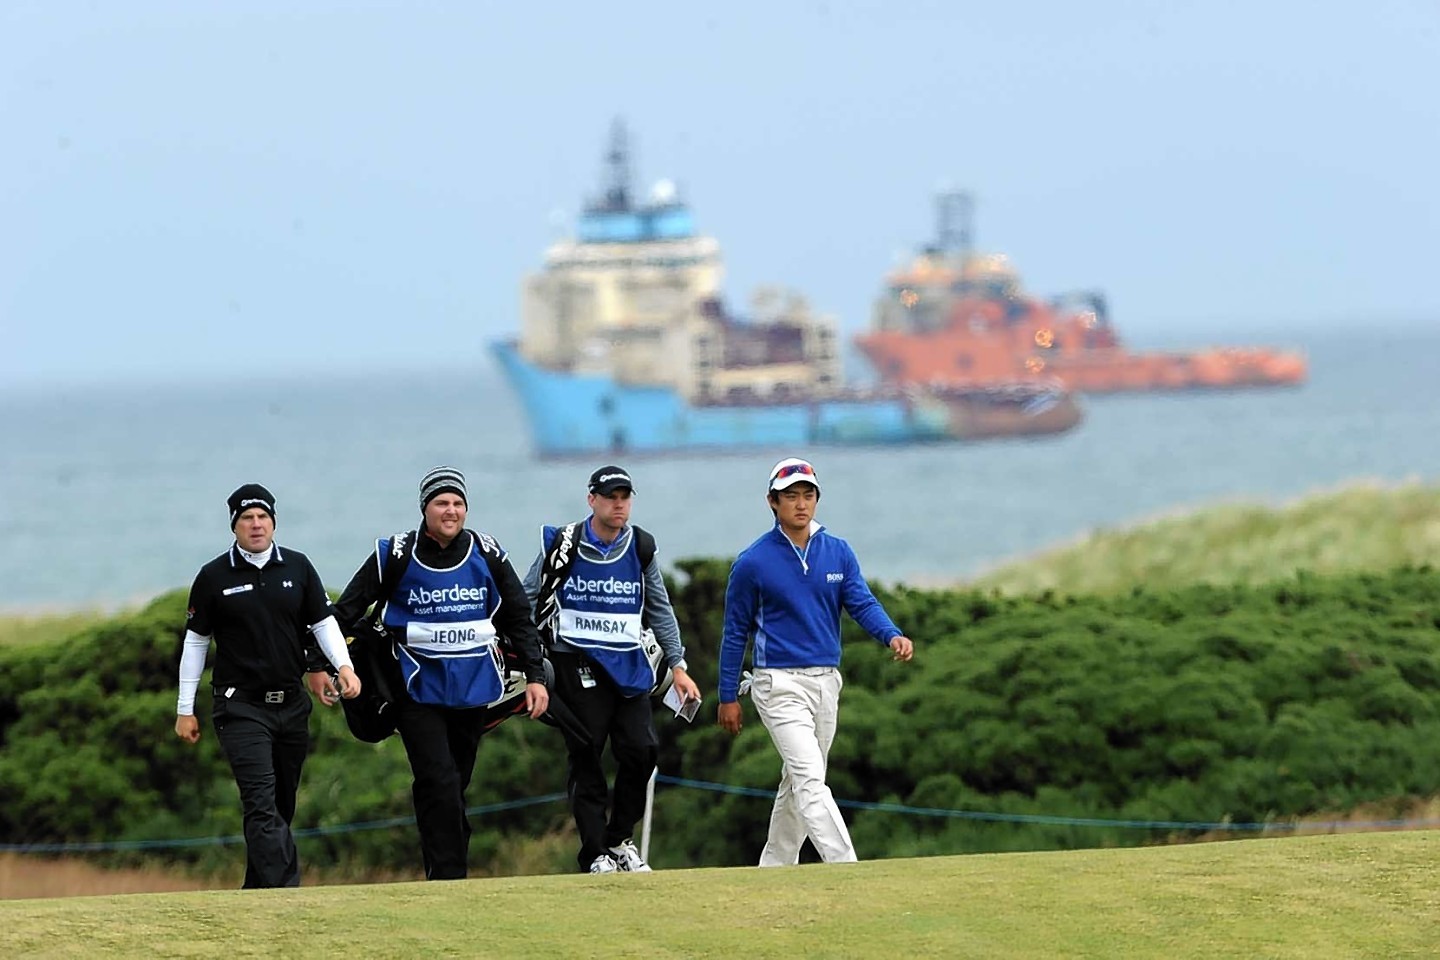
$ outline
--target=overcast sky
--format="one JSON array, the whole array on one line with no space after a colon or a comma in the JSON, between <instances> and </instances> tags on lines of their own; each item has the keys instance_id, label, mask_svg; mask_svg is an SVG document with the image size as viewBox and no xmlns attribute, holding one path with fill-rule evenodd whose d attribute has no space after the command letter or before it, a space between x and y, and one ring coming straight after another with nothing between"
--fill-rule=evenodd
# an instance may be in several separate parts
<instances>
[{"instance_id":1,"label":"overcast sky","mask_svg":"<svg viewBox=\"0 0 1440 960\"><path fill-rule=\"evenodd\" d=\"M634 135L639 185L672 177L726 253L729 296L739 306L759 283L791 284L853 333L864 325L884 270L933 233L932 192L944 181L974 191L981 246L1009 253L1032 290L1105 289L1120 333L1145 346L1219 339L1295 343L1347 324L1440 325L1440 6L1433 0L1263 0L1035 2L792 2L545 4L459 2L96 2L2 0L0 21L0 385L190 378L483 361L485 341L516 329L520 282L599 185L601 152L613 117L625 117Z\"/></svg>"}]
</instances>

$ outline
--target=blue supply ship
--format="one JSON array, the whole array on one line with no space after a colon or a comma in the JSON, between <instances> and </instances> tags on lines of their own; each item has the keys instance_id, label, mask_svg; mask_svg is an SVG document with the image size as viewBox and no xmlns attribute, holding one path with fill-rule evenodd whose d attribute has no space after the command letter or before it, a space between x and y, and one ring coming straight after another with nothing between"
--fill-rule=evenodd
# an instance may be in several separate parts
<instances>
[{"instance_id":1,"label":"blue supply ship","mask_svg":"<svg viewBox=\"0 0 1440 960\"><path fill-rule=\"evenodd\" d=\"M692 215L671 184L661 181L647 203L636 203L631 195L628 144L623 126L616 124L607 158L608 181L603 195L585 207L576 236L550 247L543 270L523 282L521 337L494 344L495 357L522 404L532 430L534 452L543 457L750 447L803 448L818 444L886 444L1064 432L1081 419L1073 397L1055 384L1019 384L981 389L890 387L868 390L844 384L835 321L812 313L804 299L789 291L764 287L753 296L750 317L743 321L727 313L721 294L723 267L718 242L696 232Z\"/></svg>"}]
</instances>

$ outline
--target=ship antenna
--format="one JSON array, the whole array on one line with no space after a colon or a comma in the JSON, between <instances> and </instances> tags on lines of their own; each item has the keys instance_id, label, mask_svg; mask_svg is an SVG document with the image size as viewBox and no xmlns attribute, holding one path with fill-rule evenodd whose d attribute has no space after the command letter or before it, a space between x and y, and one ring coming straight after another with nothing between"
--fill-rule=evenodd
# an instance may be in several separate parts
<instances>
[{"instance_id":1,"label":"ship antenna","mask_svg":"<svg viewBox=\"0 0 1440 960\"><path fill-rule=\"evenodd\" d=\"M944 190L937 195L937 248L944 255L959 254L962 260L970 257L973 251L973 220L974 200L969 193L953 190Z\"/></svg>"},{"instance_id":2,"label":"ship antenna","mask_svg":"<svg viewBox=\"0 0 1440 960\"><path fill-rule=\"evenodd\" d=\"M607 173L604 200L604 208L610 211L623 212L631 209L631 182L628 132L622 119L616 118L612 124L610 145L605 157L605 164Z\"/></svg>"}]
</instances>

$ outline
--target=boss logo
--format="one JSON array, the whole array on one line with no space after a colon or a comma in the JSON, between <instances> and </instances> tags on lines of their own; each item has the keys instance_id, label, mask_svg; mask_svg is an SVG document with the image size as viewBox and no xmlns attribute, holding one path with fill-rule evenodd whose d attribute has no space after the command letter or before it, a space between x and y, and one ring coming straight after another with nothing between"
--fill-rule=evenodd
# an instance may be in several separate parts
<instances>
[{"instance_id":1,"label":"boss logo","mask_svg":"<svg viewBox=\"0 0 1440 960\"><path fill-rule=\"evenodd\" d=\"M844 574L836 572L834 573L827 573L826 578L827 582L842 582L844 579Z\"/></svg>"}]
</instances>

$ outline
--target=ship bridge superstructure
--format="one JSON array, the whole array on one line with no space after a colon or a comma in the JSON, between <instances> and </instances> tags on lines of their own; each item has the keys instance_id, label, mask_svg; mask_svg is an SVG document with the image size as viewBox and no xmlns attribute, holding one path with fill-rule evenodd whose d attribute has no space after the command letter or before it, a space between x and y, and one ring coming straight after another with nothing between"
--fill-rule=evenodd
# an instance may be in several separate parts
<instances>
[{"instance_id":1,"label":"ship bridge superstructure","mask_svg":"<svg viewBox=\"0 0 1440 960\"><path fill-rule=\"evenodd\" d=\"M688 401L764 400L821 392L838 384L841 371L834 319L812 314L801 298L765 290L756 295L756 318L744 323L728 315L722 305L723 260L717 240L697 232L692 212L671 181L659 181L643 204L632 195L628 135L619 121L612 130L603 191L583 208L575 236L552 245L545 254L543 270L526 278L523 285L520 354L527 360L549 370L610 376L624 384L673 388Z\"/></svg>"}]
</instances>

